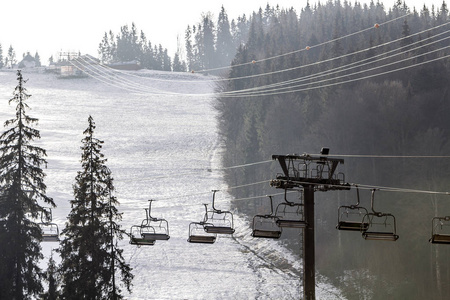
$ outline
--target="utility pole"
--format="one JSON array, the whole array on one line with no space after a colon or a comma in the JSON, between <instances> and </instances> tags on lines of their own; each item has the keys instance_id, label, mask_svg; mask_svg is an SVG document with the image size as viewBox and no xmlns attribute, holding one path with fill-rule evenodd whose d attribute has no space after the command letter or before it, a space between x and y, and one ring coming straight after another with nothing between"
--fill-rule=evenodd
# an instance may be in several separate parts
<instances>
[{"instance_id":1,"label":"utility pole","mask_svg":"<svg viewBox=\"0 0 450 300\"><path fill-rule=\"evenodd\" d=\"M276 179L272 180L270 184L276 188L287 189L303 189L304 197L305 224L304 233L304 247L303 290L304 300L315 300L315 230L314 225L315 221L314 202L314 192L317 190L321 191L336 190L350 190L350 184L344 182L344 174L336 172L338 165L344 163L344 159L328 158L329 148L322 148L320 156L313 156L308 154L298 155L273 155L271 159L278 160L283 173L277 174Z\"/></svg>"}]
</instances>

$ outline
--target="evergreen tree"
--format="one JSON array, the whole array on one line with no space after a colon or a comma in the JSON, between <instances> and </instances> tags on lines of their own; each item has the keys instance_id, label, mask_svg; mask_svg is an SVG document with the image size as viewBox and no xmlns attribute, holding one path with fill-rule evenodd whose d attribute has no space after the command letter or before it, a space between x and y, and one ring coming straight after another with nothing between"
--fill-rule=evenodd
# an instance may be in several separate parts
<instances>
[{"instance_id":1,"label":"evergreen tree","mask_svg":"<svg viewBox=\"0 0 450 300\"><path fill-rule=\"evenodd\" d=\"M215 61L215 43L214 26L211 14L205 14L202 18L202 32L200 33L202 36L202 40L203 44L201 48L203 50L201 53L201 57L203 61L204 68L209 69L216 67L217 65Z\"/></svg>"},{"instance_id":2,"label":"evergreen tree","mask_svg":"<svg viewBox=\"0 0 450 300\"><path fill-rule=\"evenodd\" d=\"M155 55L153 47L151 42L149 41L147 46L145 47L144 60L141 64L144 68L150 69L154 69L156 63L155 60Z\"/></svg>"},{"instance_id":3,"label":"evergreen tree","mask_svg":"<svg viewBox=\"0 0 450 300\"><path fill-rule=\"evenodd\" d=\"M103 63L108 63L112 62L111 51L110 38L109 38L107 33L105 32L104 36L99 46L98 52L100 57L100 61Z\"/></svg>"},{"instance_id":4,"label":"evergreen tree","mask_svg":"<svg viewBox=\"0 0 450 300\"><path fill-rule=\"evenodd\" d=\"M35 296L42 291L41 281L43 274L38 264L39 259L43 258L40 245L42 238L42 232L38 224L34 222L45 209L38 203L44 203L54 207L55 205L52 199L46 196L46 186L44 182L45 174L41 168L47 164L45 159L46 151L39 147L31 145L31 141L40 138L40 132L31 126L37 123L38 119L30 117L25 111L29 108L26 101L30 96L24 86L25 82L20 71L17 71L18 84L15 89L13 98L8 103L17 103L15 117L5 122L5 127L10 127L0 137L0 240L2 244L0 248L0 299L23 299Z\"/></svg>"},{"instance_id":5,"label":"evergreen tree","mask_svg":"<svg viewBox=\"0 0 450 300\"><path fill-rule=\"evenodd\" d=\"M230 64L232 58L235 54L235 48L233 42L233 40L230 29L230 25L227 13L222 5L221 11L218 18L217 29L217 35L216 50L218 63L216 64L220 67L226 66Z\"/></svg>"},{"instance_id":6,"label":"evergreen tree","mask_svg":"<svg viewBox=\"0 0 450 300\"><path fill-rule=\"evenodd\" d=\"M5 60L5 65L8 67L9 64L9 68L13 68L16 63L17 63L15 50L13 49L12 45L10 45L7 56Z\"/></svg>"},{"instance_id":7,"label":"evergreen tree","mask_svg":"<svg viewBox=\"0 0 450 300\"><path fill-rule=\"evenodd\" d=\"M0 69L4 67L3 55L3 51L1 43L0 45Z\"/></svg>"},{"instance_id":8,"label":"evergreen tree","mask_svg":"<svg viewBox=\"0 0 450 300\"><path fill-rule=\"evenodd\" d=\"M163 70L164 62L164 56L163 49L161 44L160 43L158 48L155 44L154 48L155 62L154 69L157 70Z\"/></svg>"},{"instance_id":9,"label":"evergreen tree","mask_svg":"<svg viewBox=\"0 0 450 300\"><path fill-rule=\"evenodd\" d=\"M35 54L35 66L37 67L41 67L41 63L39 54L38 53L37 51Z\"/></svg>"},{"instance_id":10,"label":"evergreen tree","mask_svg":"<svg viewBox=\"0 0 450 300\"><path fill-rule=\"evenodd\" d=\"M194 58L192 40L192 32L190 27L189 24L185 32L185 42L186 58L189 70L194 71L195 68L194 63Z\"/></svg>"},{"instance_id":11,"label":"evergreen tree","mask_svg":"<svg viewBox=\"0 0 450 300\"><path fill-rule=\"evenodd\" d=\"M232 23L232 34L235 48L239 47L240 45L245 44L248 38L249 24L245 14L243 14L242 17L238 17L237 22L236 24L233 19Z\"/></svg>"},{"instance_id":12,"label":"evergreen tree","mask_svg":"<svg viewBox=\"0 0 450 300\"><path fill-rule=\"evenodd\" d=\"M103 141L94 137L95 123L90 115L88 119L89 126L84 132L85 137L82 141L82 169L75 178L74 191L74 200L71 200L71 209L66 226L62 232L65 237L59 250L62 258L60 269L62 276L62 298L67 299L121 299L121 288L115 284L115 272L119 271L123 284L129 292L131 288L132 277L130 265L126 264L122 256L122 250L114 243L114 239L122 239L124 232L117 223L122 218L115 207L118 203L117 198L111 197L114 187L110 169L105 164L107 160L101 152Z\"/></svg>"},{"instance_id":13,"label":"evergreen tree","mask_svg":"<svg viewBox=\"0 0 450 300\"><path fill-rule=\"evenodd\" d=\"M172 66L171 60L168 54L167 49L164 49L163 54L163 70L166 71L171 71L171 64Z\"/></svg>"},{"instance_id":14,"label":"evergreen tree","mask_svg":"<svg viewBox=\"0 0 450 300\"><path fill-rule=\"evenodd\" d=\"M176 52L174 58L173 65L172 67L174 72L185 72L186 70L186 66L185 62L180 60L180 56L178 52Z\"/></svg>"},{"instance_id":15,"label":"evergreen tree","mask_svg":"<svg viewBox=\"0 0 450 300\"><path fill-rule=\"evenodd\" d=\"M45 279L48 284L48 288L47 292L43 294L43 299L46 300L55 300L59 298L58 283L58 276L56 264L54 259L53 258L53 251L48 262L47 270L45 275Z\"/></svg>"},{"instance_id":16,"label":"evergreen tree","mask_svg":"<svg viewBox=\"0 0 450 300\"><path fill-rule=\"evenodd\" d=\"M411 37L410 36L410 29L406 17L403 23L402 29L402 35L404 39L402 40L401 40L400 44L402 47L411 44L413 41Z\"/></svg>"},{"instance_id":17,"label":"evergreen tree","mask_svg":"<svg viewBox=\"0 0 450 300\"><path fill-rule=\"evenodd\" d=\"M116 52L118 61L124 61L122 62L137 60L141 57L140 52L138 40L137 30L135 25L133 22L130 31L127 25L121 27L121 32L119 36L117 36L117 45Z\"/></svg>"},{"instance_id":18,"label":"evergreen tree","mask_svg":"<svg viewBox=\"0 0 450 300\"><path fill-rule=\"evenodd\" d=\"M143 68L150 69L152 64L152 58L153 60L151 49L151 45L147 40L145 33L142 30L140 34L139 47L139 52L140 56L139 59L140 63Z\"/></svg>"}]
</instances>

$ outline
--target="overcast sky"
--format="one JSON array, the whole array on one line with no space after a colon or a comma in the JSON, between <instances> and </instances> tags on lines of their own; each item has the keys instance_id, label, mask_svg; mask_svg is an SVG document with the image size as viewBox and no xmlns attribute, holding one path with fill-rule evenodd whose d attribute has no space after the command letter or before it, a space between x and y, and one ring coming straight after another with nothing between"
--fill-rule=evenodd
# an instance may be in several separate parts
<instances>
[{"instance_id":1,"label":"overcast sky","mask_svg":"<svg viewBox=\"0 0 450 300\"><path fill-rule=\"evenodd\" d=\"M282 8L294 7L298 12L306 5L306 0L281 0L275 1L269 0L180 0L176 1L170 0L79 0L75 1L53 0L22 0L18 1L2 1L0 21L0 43L3 48L4 57L10 45L15 49L17 60L21 59L24 53L29 52L33 55L38 52L44 65L48 65L48 59L52 54L56 60L60 51L68 51L86 53L98 57L98 46L105 32L111 30L116 34L120 31L120 27L124 25L130 26L133 21L140 33L141 29L153 45L160 44L169 51L169 55L173 57L177 46L177 35L183 40L186 27L199 22L203 12L212 12L216 22L222 3L228 14L230 21L245 13L247 15L261 7L265 7L269 3L272 7L278 3ZM406 0L407 6L416 7L419 12L425 0ZM427 6L431 8L432 3L439 8L442 4L442 0L426 0ZM381 1L388 8L394 4L395 0ZM369 0L360 0L362 4ZM316 0L310 0L311 5Z\"/></svg>"}]
</instances>

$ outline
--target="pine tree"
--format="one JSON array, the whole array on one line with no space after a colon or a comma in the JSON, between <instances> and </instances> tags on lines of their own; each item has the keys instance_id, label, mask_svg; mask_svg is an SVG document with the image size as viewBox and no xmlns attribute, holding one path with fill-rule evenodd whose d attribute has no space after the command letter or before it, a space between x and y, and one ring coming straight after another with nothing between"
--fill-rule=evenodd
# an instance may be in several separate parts
<instances>
[{"instance_id":1,"label":"pine tree","mask_svg":"<svg viewBox=\"0 0 450 300\"><path fill-rule=\"evenodd\" d=\"M194 58L192 40L192 32L190 27L189 24L185 32L185 42L186 58L189 70L194 71L195 67L194 62Z\"/></svg>"},{"instance_id":2,"label":"pine tree","mask_svg":"<svg viewBox=\"0 0 450 300\"><path fill-rule=\"evenodd\" d=\"M186 65L184 61L180 60L180 56L178 52L176 52L174 57L173 64L172 68L174 72L185 72L186 70Z\"/></svg>"},{"instance_id":3,"label":"pine tree","mask_svg":"<svg viewBox=\"0 0 450 300\"><path fill-rule=\"evenodd\" d=\"M18 84L15 89L13 98L8 102L17 104L15 117L5 122L5 127L10 127L0 137L0 241L2 245L0 249L0 299L23 299L35 296L42 291L41 281L43 274L38 264L39 259L43 258L40 245L42 238L42 232L38 224L34 221L45 209L38 203L44 203L54 207L55 205L52 199L46 196L46 186L44 182L45 174L41 167L47 164L45 159L46 151L39 147L31 145L31 141L40 138L40 132L30 126L38 122L38 119L30 117L25 111L29 108L26 101L30 96L24 86L25 81L20 71L17 71Z\"/></svg>"},{"instance_id":4,"label":"pine tree","mask_svg":"<svg viewBox=\"0 0 450 300\"><path fill-rule=\"evenodd\" d=\"M0 46L0 69L3 68L4 64L3 59L3 51L1 43Z\"/></svg>"},{"instance_id":5,"label":"pine tree","mask_svg":"<svg viewBox=\"0 0 450 300\"><path fill-rule=\"evenodd\" d=\"M6 59L5 60L5 65L8 66L8 64L10 68L14 68L12 67L17 63L15 50L13 49L12 45L11 45L8 50L8 54Z\"/></svg>"},{"instance_id":6,"label":"pine tree","mask_svg":"<svg viewBox=\"0 0 450 300\"><path fill-rule=\"evenodd\" d=\"M110 63L112 59L111 56L111 46L109 42L110 40L108 36L107 32L105 32L104 36L99 46L98 52L100 57L100 61L103 63Z\"/></svg>"},{"instance_id":7,"label":"pine tree","mask_svg":"<svg viewBox=\"0 0 450 300\"><path fill-rule=\"evenodd\" d=\"M212 19L212 15L209 13L202 16L202 30L198 33L202 35L202 39L203 44L201 48L199 48L203 50L199 53L201 54L202 61L204 68L209 69L216 67L217 65L215 61L215 33L214 35L215 30L214 25Z\"/></svg>"},{"instance_id":8,"label":"pine tree","mask_svg":"<svg viewBox=\"0 0 450 300\"><path fill-rule=\"evenodd\" d=\"M35 54L35 64L36 62L35 66L37 67L41 67L41 63L39 54L38 53L37 51Z\"/></svg>"},{"instance_id":9,"label":"pine tree","mask_svg":"<svg viewBox=\"0 0 450 300\"><path fill-rule=\"evenodd\" d=\"M169 57L167 49L164 49L163 54L163 70L166 71L172 71L171 66L172 68L172 63L170 57Z\"/></svg>"},{"instance_id":10,"label":"pine tree","mask_svg":"<svg viewBox=\"0 0 450 300\"><path fill-rule=\"evenodd\" d=\"M66 226L62 232L65 237L59 250L62 258L60 269L62 276L62 297L66 299L121 299L121 288L115 284L115 274L118 270L122 280L122 284L130 292L132 276L130 266L126 264L122 256L122 250L118 248L114 241L122 238L124 232L117 223L122 218L115 207L118 203L116 198L111 196L114 188L110 169L105 165L106 160L101 152L103 141L94 137L95 123L90 115L88 121L88 127L84 132L85 137L82 141L82 169L75 178L74 191L74 200L71 200L71 209Z\"/></svg>"},{"instance_id":11,"label":"pine tree","mask_svg":"<svg viewBox=\"0 0 450 300\"><path fill-rule=\"evenodd\" d=\"M48 288L46 293L43 294L43 299L46 300L55 300L59 298L58 283L58 276L56 264L54 259L53 258L53 251L48 262L47 270L45 275L45 279L48 284Z\"/></svg>"},{"instance_id":12,"label":"pine tree","mask_svg":"<svg viewBox=\"0 0 450 300\"><path fill-rule=\"evenodd\" d=\"M216 47L218 66L221 67L229 65L231 61L231 59L235 54L235 48L233 42L233 40L230 29L230 25L227 13L222 5L221 11L218 18L217 29L217 38Z\"/></svg>"}]
</instances>

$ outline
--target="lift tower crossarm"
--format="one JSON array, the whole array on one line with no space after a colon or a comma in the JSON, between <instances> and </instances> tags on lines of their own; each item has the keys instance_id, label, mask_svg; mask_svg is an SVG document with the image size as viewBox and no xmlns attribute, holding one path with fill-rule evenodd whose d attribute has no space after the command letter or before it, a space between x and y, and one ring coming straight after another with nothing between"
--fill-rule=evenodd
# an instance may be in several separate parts
<instances>
[{"instance_id":1,"label":"lift tower crossarm","mask_svg":"<svg viewBox=\"0 0 450 300\"><path fill-rule=\"evenodd\" d=\"M344 183L334 175L339 164L344 164L344 159L330 158L325 155L317 156L313 156L309 154L295 155L272 155L272 160L278 160L283 173L276 176L276 179L271 181L271 186L274 186L278 188L293 188L300 187L306 184L310 184L316 186L324 186L325 191L331 189L336 190L348 190L352 187L347 183ZM326 171L317 173L316 176L312 176L308 167L311 162L315 162L318 166L322 166L326 165L328 167ZM305 170L299 170L295 165L295 161L301 160L304 162ZM321 167L319 168L322 170L325 168Z\"/></svg>"}]
</instances>

